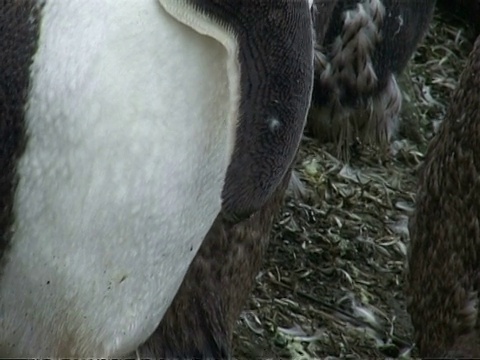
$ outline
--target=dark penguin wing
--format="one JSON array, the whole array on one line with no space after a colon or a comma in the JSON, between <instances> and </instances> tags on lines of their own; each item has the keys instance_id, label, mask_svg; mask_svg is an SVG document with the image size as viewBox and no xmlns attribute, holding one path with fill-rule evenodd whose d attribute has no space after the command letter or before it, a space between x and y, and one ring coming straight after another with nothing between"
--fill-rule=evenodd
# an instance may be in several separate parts
<instances>
[{"instance_id":1,"label":"dark penguin wing","mask_svg":"<svg viewBox=\"0 0 480 360\"><path fill-rule=\"evenodd\" d=\"M228 20L238 37L239 47L239 60L241 68L241 98L239 118L234 151L227 173L223 194L223 211L226 218L232 220L239 220L248 216L262 207L274 192L290 166L297 151L305 124L313 83L313 37L310 7L307 1L275 0L237 1L227 6L224 1L203 2L205 9L224 21Z\"/></svg>"},{"instance_id":2,"label":"dark penguin wing","mask_svg":"<svg viewBox=\"0 0 480 360\"><path fill-rule=\"evenodd\" d=\"M309 1L273 0L241 0L229 2L222 0L200 0L189 2L191 6L234 33L238 43L238 61L240 69L240 100L234 150L228 170L222 196L224 218L234 222L246 218L260 208L271 196L291 164L297 151L303 130L310 101L313 79L313 35Z\"/></svg>"},{"instance_id":3,"label":"dark penguin wing","mask_svg":"<svg viewBox=\"0 0 480 360\"><path fill-rule=\"evenodd\" d=\"M30 67L37 43L39 30L39 16L41 9L41 2L29 0L10 0L0 2L0 264L3 256L8 247L14 221L13 208L14 193L17 180L15 173L16 162L24 150L26 139L24 124L24 110L29 87Z\"/></svg>"}]
</instances>

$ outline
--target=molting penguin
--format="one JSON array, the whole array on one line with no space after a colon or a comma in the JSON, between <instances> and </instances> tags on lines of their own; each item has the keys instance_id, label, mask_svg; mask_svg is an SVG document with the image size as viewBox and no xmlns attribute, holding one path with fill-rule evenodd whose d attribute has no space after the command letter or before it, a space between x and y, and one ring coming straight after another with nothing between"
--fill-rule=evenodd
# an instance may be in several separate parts
<instances>
[{"instance_id":1,"label":"molting penguin","mask_svg":"<svg viewBox=\"0 0 480 360\"><path fill-rule=\"evenodd\" d=\"M1 183L0 353L0 357L115 357L129 354L150 337L161 321L203 239L219 216L233 226L237 219L246 218L269 201L289 171L303 131L313 86L313 51L312 28L308 1L240 1L229 3L218 0L107 0L100 3L94 0L16 0L0 4L0 149Z\"/></svg>"},{"instance_id":2,"label":"molting penguin","mask_svg":"<svg viewBox=\"0 0 480 360\"><path fill-rule=\"evenodd\" d=\"M344 158L348 158L348 147L357 136L360 140L385 146L397 129L402 97L395 77L403 71L416 48L426 32L434 10L435 0L418 1L414 0L403 1L395 0L358 0L338 1L316 0L317 6L335 6L327 33L322 43L317 40L315 64L315 81L311 109L308 122L308 128L321 142L332 141L337 143L339 152Z\"/></svg>"},{"instance_id":3,"label":"molting penguin","mask_svg":"<svg viewBox=\"0 0 480 360\"><path fill-rule=\"evenodd\" d=\"M408 309L415 329L415 340L421 356L443 358L480 358L480 323L479 319L480 259L480 153L480 37L478 37L462 75L459 84L452 97L448 111L439 131L430 144L420 171L415 213L410 220L409 228L411 241L409 252L407 280Z\"/></svg>"}]
</instances>

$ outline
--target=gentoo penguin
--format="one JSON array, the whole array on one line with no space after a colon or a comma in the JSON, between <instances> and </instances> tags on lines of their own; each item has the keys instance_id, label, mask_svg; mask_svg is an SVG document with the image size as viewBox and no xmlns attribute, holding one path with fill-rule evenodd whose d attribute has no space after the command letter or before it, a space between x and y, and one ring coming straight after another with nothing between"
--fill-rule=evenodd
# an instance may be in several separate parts
<instances>
[{"instance_id":1,"label":"gentoo penguin","mask_svg":"<svg viewBox=\"0 0 480 360\"><path fill-rule=\"evenodd\" d=\"M409 223L410 241L406 287L408 298L408 308L415 331L415 340L422 357L451 358L480 358L479 292L480 288L480 77L480 35L469 57L458 86L453 95L445 118L436 136L432 139L420 171L415 211Z\"/></svg>"},{"instance_id":2,"label":"gentoo penguin","mask_svg":"<svg viewBox=\"0 0 480 360\"><path fill-rule=\"evenodd\" d=\"M344 159L348 159L349 147L355 138L385 147L397 129L402 97L395 77L403 71L417 46L426 33L434 10L435 0L349 0L343 1L315 0L318 6L335 6L326 35L321 42L317 40L315 62L315 79L311 110L307 126L309 131L322 142L333 142L337 144L339 153ZM321 25L319 31L324 31Z\"/></svg>"},{"instance_id":3,"label":"gentoo penguin","mask_svg":"<svg viewBox=\"0 0 480 360\"><path fill-rule=\"evenodd\" d=\"M129 354L152 335L174 297L191 262L214 221L220 216L233 226L237 220L247 218L269 200L286 175L297 150L306 119L313 83L313 51L312 28L309 1L269 0L226 2L222 0L13 0L0 4L0 117L1 180L0 357L117 357Z\"/></svg>"}]
</instances>

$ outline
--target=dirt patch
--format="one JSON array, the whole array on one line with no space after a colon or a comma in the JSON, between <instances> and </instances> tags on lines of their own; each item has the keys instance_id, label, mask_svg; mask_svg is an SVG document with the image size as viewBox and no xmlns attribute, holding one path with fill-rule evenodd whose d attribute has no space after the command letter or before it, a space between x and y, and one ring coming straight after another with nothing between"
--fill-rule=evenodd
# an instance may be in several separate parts
<instances>
[{"instance_id":1,"label":"dirt patch","mask_svg":"<svg viewBox=\"0 0 480 360\"><path fill-rule=\"evenodd\" d=\"M403 269L408 243L408 217L414 206L414 200L417 166L422 160L428 142L445 113L450 95L456 84L471 46L472 35L460 20L436 14L429 33L401 80L405 95L403 116L406 124L401 133L403 137L394 143L395 156L387 159L379 157L377 150L358 144L352 151L352 158L349 166L335 158L336 149L331 145L321 145L309 138L304 138L296 168L306 192L304 197L289 195L275 228L268 254L262 270L257 278L256 287L239 322L235 337L235 359L269 358L304 359L319 358L345 358L350 359L411 357L415 355L412 342L412 329L405 307L403 291Z\"/></svg>"}]
</instances>

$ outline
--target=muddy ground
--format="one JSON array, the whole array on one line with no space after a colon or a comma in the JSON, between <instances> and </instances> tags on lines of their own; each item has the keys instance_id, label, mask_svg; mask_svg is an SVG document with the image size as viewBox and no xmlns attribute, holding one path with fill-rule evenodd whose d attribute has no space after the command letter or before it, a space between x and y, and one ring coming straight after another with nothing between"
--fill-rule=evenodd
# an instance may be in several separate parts
<instances>
[{"instance_id":1,"label":"muddy ground","mask_svg":"<svg viewBox=\"0 0 480 360\"><path fill-rule=\"evenodd\" d=\"M436 13L430 31L421 47L417 51L401 81L405 94L402 118L405 125L398 140L394 144L396 155L389 158L379 156L379 150L360 145L354 148L349 165L339 161L333 144L321 144L305 136L296 168L307 191L307 196L299 198L289 194L273 233L268 255L256 282L256 287L239 321L234 341L236 359L273 358L297 359L330 358L364 359L369 358L408 358L414 356L411 324L406 312L403 291L403 271L408 242L407 219L413 208L417 168L422 160L428 142L445 113L451 91L455 87L465 60L472 46L472 31L461 20L452 16Z\"/></svg>"}]
</instances>

